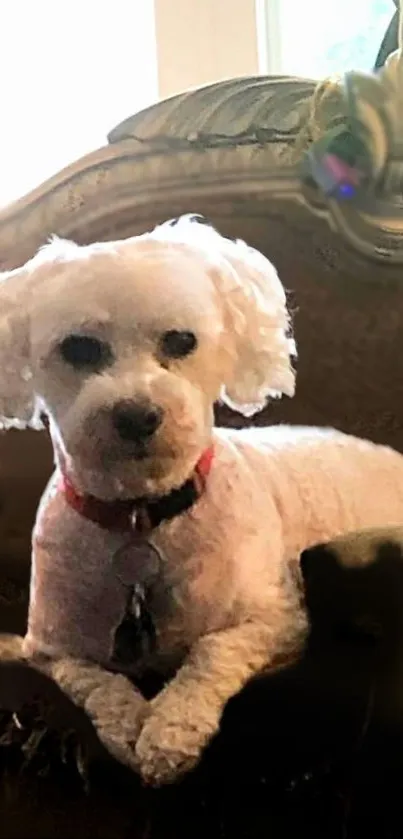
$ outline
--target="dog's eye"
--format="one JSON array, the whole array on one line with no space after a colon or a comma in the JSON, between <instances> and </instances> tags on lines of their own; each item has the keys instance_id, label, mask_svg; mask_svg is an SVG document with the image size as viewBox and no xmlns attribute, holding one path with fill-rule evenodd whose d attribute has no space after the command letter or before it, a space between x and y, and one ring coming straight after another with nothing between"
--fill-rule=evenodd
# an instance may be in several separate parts
<instances>
[{"instance_id":1,"label":"dog's eye","mask_svg":"<svg viewBox=\"0 0 403 839\"><path fill-rule=\"evenodd\" d=\"M110 345L93 337L78 335L70 335L65 338L60 345L59 350L64 361L71 366L77 369L82 369L99 370L111 363L112 359L112 353Z\"/></svg>"},{"instance_id":2,"label":"dog's eye","mask_svg":"<svg viewBox=\"0 0 403 839\"><path fill-rule=\"evenodd\" d=\"M197 345L197 339L193 332L189 331L170 330L163 335L161 343L161 348L165 356L172 358L182 358L188 355L196 349Z\"/></svg>"}]
</instances>

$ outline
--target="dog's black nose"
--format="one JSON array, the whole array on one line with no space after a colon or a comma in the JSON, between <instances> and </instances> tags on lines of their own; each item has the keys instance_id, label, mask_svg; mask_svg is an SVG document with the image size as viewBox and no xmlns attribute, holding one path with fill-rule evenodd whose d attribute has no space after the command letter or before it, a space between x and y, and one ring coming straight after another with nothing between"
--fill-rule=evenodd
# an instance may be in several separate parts
<instances>
[{"instance_id":1,"label":"dog's black nose","mask_svg":"<svg viewBox=\"0 0 403 839\"><path fill-rule=\"evenodd\" d=\"M113 407L112 418L113 424L120 437L124 440L134 442L142 442L153 436L160 425L162 421L162 410L157 406L147 403L138 403L128 400L120 402Z\"/></svg>"}]
</instances>

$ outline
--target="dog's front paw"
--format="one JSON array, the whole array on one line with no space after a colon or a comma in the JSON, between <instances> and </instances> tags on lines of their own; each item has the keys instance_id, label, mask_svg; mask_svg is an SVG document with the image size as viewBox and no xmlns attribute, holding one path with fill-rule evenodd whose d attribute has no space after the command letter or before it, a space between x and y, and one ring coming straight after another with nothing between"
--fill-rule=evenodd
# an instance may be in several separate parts
<instances>
[{"instance_id":1,"label":"dog's front paw","mask_svg":"<svg viewBox=\"0 0 403 839\"><path fill-rule=\"evenodd\" d=\"M197 765L204 749L215 733L218 726L218 719L215 725L209 720L204 719L199 715L189 716L189 708L185 708L182 716L178 705L175 709L175 713L171 718L163 712L163 705L160 709L153 711L145 722L138 740L135 752L135 761L142 778L146 783L155 786L172 783L178 780Z\"/></svg>"},{"instance_id":2,"label":"dog's front paw","mask_svg":"<svg viewBox=\"0 0 403 839\"><path fill-rule=\"evenodd\" d=\"M94 725L100 740L110 753L118 760L133 770L137 770L137 763L135 755L135 748L143 723L149 712L149 704L127 681L124 677L114 676L113 681L106 686L102 684L95 688L85 701L84 708Z\"/></svg>"},{"instance_id":3,"label":"dog's front paw","mask_svg":"<svg viewBox=\"0 0 403 839\"><path fill-rule=\"evenodd\" d=\"M150 705L128 679L122 675L109 672L94 664L75 659L67 658L54 661L47 659L36 666L50 676L73 702L84 710L90 719L101 742L114 758L136 771L135 745L146 717L150 711Z\"/></svg>"}]
</instances>

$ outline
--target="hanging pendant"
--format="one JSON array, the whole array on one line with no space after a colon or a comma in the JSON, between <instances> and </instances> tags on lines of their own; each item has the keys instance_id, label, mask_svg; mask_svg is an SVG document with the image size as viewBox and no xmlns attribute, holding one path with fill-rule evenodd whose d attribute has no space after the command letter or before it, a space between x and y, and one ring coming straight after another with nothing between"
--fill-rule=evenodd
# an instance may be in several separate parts
<instances>
[{"instance_id":1,"label":"hanging pendant","mask_svg":"<svg viewBox=\"0 0 403 839\"><path fill-rule=\"evenodd\" d=\"M153 579L159 576L161 559L158 548L142 539L132 538L115 553L113 563L116 576L120 583L126 589L125 602L125 610L121 623L117 626L114 636L112 659L113 665L121 669L130 669L135 670L141 666L141 662L150 657L155 649L156 639L156 633L149 606L150 594Z\"/></svg>"}]
</instances>

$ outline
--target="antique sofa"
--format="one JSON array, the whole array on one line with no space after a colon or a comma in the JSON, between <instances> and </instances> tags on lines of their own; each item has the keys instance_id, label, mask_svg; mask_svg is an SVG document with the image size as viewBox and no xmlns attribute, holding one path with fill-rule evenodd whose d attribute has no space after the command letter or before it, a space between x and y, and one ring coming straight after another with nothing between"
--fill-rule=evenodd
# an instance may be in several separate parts
<instances>
[{"instance_id":1,"label":"antique sofa","mask_svg":"<svg viewBox=\"0 0 403 839\"><path fill-rule=\"evenodd\" d=\"M192 211L204 214L226 235L243 238L267 254L276 266L292 300L295 332L299 348L297 397L270 405L257 421L262 424L283 422L331 425L387 443L403 451L402 255L400 247L403 214L392 183L381 197L382 206L342 205L315 187L311 177L305 183L302 168L307 149L347 116L339 92L331 87L318 93L315 83L301 79L256 77L232 80L173 97L126 120L111 131L106 145L75 163L0 213L0 270L20 265L53 233L82 243L128 236L145 230L164 219ZM24 633L30 565L30 535L38 500L52 469L52 455L46 433L12 431L0 435L0 632ZM3 666L0 670L0 705L7 709L7 742L13 743L9 715L46 688L32 673ZM240 419L218 407L219 421L236 424ZM113 835L98 827L98 836ZM26 739L16 736L17 745ZM0 761L6 752L0 747Z\"/></svg>"}]
</instances>

